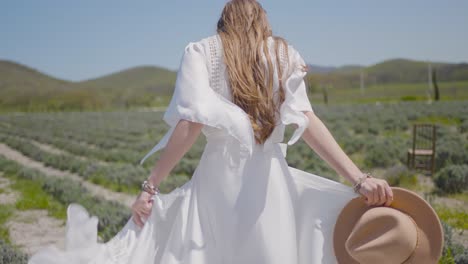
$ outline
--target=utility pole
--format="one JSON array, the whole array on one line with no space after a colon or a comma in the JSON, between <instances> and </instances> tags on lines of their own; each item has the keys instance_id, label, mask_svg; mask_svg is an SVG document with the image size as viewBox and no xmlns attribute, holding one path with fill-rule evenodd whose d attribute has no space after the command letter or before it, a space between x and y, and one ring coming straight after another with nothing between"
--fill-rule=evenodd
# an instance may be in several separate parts
<instances>
[{"instance_id":1,"label":"utility pole","mask_svg":"<svg viewBox=\"0 0 468 264\"><path fill-rule=\"evenodd\" d=\"M432 66L430 61L428 61L428 89L426 95L427 93L428 101L431 102L432 100L433 83L432 81Z\"/></svg>"},{"instance_id":2,"label":"utility pole","mask_svg":"<svg viewBox=\"0 0 468 264\"><path fill-rule=\"evenodd\" d=\"M361 95L365 94L364 93L365 86L364 81L364 73L362 68L361 67L360 74L360 87Z\"/></svg>"}]
</instances>

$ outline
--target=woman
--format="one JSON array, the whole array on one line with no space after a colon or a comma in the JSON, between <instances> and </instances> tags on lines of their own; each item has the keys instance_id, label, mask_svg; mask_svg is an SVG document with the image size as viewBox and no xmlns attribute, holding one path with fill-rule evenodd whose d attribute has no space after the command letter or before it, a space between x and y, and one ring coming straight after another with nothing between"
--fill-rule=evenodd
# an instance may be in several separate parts
<instances>
[{"instance_id":1,"label":"woman","mask_svg":"<svg viewBox=\"0 0 468 264\"><path fill-rule=\"evenodd\" d=\"M393 193L386 181L367 176L347 157L322 122L314 113L307 97L304 79L306 69L304 61L298 52L282 38L273 36L265 11L259 3L253 0L234 0L227 3L217 24L217 34L186 45L172 99L163 120L172 127L162 139L141 161L160 149L164 150L132 206L132 217L118 234L106 244L95 242L96 218L89 218L85 209L75 203L68 207L67 252L61 252L50 248L39 253L31 259L30 263L188 263L207 264L230 263L264 264L287 263L336 263L332 245L332 231L339 211L351 199L357 196L351 187L288 166L285 159L284 129L287 124L295 124L295 131L288 144L294 144L300 137L331 166L354 186L355 191L365 197L368 205L390 205ZM207 143L197 168L189 181L167 194L160 194L157 188L197 139L201 132L205 134Z\"/></svg>"}]
</instances>

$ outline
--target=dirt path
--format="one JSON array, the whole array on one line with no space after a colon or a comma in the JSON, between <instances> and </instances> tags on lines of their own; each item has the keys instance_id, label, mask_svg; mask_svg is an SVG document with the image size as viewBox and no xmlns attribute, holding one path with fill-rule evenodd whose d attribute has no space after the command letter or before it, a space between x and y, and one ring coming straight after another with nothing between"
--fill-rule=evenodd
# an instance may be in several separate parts
<instances>
[{"instance_id":1,"label":"dirt path","mask_svg":"<svg viewBox=\"0 0 468 264\"><path fill-rule=\"evenodd\" d=\"M93 195L101 197L108 200L113 200L130 207L134 200L136 196L112 191L100 186L86 181L78 175L67 171L63 171L53 168L45 166L40 162L33 160L19 152L0 142L0 154L4 155L5 157L18 163L26 167L37 169L47 175L52 176L63 178L68 178L76 181L82 183L84 187L88 189Z\"/></svg>"},{"instance_id":2,"label":"dirt path","mask_svg":"<svg viewBox=\"0 0 468 264\"><path fill-rule=\"evenodd\" d=\"M443 197L434 195L432 195L430 199L431 199L430 203L450 208L454 208L463 210L468 212L468 204L464 203L463 201L447 197ZM436 187L432 179L432 178L419 174L418 175L418 182L422 190L416 192L423 198L425 192L430 192ZM467 230L459 230L453 229L453 234L452 239L457 242L463 245L464 247L468 247L468 234Z\"/></svg>"},{"instance_id":3,"label":"dirt path","mask_svg":"<svg viewBox=\"0 0 468 264\"><path fill-rule=\"evenodd\" d=\"M49 218L47 210L30 210L22 211L16 210L9 218L5 225L5 226L9 231L9 236L12 243L19 246L22 251L30 255L34 253L39 249L48 245L54 245L60 249L64 249L65 241L65 221L50 217ZM0 174L0 187L3 191L0 194L0 204L14 204L20 197L21 194L9 188L11 181Z\"/></svg>"},{"instance_id":4,"label":"dirt path","mask_svg":"<svg viewBox=\"0 0 468 264\"><path fill-rule=\"evenodd\" d=\"M5 225L8 227L11 241L22 249L22 251L30 255L32 255L40 249L50 245L53 245L60 249L65 249L65 221L48 216L47 210L36 210L17 211L11 216Z\"/></svg>"},{"instance_id":5,"label":"dirt path","mask_svg":"<svg viewBox=\"0 0 468 264\"><path fill-rule=\"evenodd\" d=\"M1 171L0 174L0 191L1 189L0 196L0 204L14 204L18 197L18 193L10 190L9 187L11 183L9 179L2 177L3 173Z\"/></svg>"}]
</instances>

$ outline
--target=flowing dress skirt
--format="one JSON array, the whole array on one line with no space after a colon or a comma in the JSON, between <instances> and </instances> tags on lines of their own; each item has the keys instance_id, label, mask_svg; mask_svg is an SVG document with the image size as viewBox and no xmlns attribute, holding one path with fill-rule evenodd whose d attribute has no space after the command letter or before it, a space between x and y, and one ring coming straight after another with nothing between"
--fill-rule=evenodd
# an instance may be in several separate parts
<instances>
[{"instance_id":1,"label":"flowing dress skirt","mask_svg":"<svg viewBox=\"0 0 468 264\"><path fill-rule=\"evenodd\" d=\"M51 245L42 249L29 260L30 264L44 264L63 263L72 264L95 263L103 264L110 263L205 264L286 264L336 263L332 244L333 230L336 219L340 211L349 200L357 196L349 186L288 166L285 157L285 144L276 144L268 151L263 151L262 145L255 145L253 155L248 159L238 154L238 144L225 137L210 137L197 167L191 179L171 192L153 197L154 201L152 211L143 228L136 226L131 218L114 238L105 243L97 243L97 217L88 215L85 208L78 204L70 204L68 208L66 243L66 251L62 251Z\"/></svg>"}]
</instances>

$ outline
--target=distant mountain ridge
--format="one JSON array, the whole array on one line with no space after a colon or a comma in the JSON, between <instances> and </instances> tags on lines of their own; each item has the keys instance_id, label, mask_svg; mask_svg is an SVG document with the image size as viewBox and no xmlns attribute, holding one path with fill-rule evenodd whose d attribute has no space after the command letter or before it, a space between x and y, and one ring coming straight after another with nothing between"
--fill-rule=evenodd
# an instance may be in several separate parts
<instances>
[{"instance_id":1,"label":"distant mountain ridge","mask_svg":"<svg viewBox=\"0 0 468 264\"><path fill-rule=\"evenodd\" d=\"M337 66L323 66L311 64L308 64L309 69L308 72L311 73L319 73L326 74L324 73L343 72L352 71L356 70L360 70L361 68L365 68L365 66L355 65L348 65L336 67Z\"/></svg>"},{"instance_id":2,"label":"distant mountain ridge","mask_svg":"<svg viewBox=\"0 0 468 264\"><path fill-rule=\"evenodd\" d=\"M167 104L168 100L172 94L177 72L160 67L152 66L140 66L122 70L96 78L76 82L59 79L22 64L7 60L0 60L0 109L33 110L101 109L106 108L162 105ZM317 84L325 83L335 87L346 88L359 87L362 75L366 83L404 83L427 82L428 76L428 66L427 62L404 59L391 59L371 66L349 65L334 67L315 65L309 65L308 79ZM468 63L447 63L431 62L432 67L436 69L438 81L459 81L468 80Z\"/></svg>"},{"instance_id":3,"label":"distant mountain ridge","mask_svg":"<svg viewBox=\"0 0 468 264\"><path fill-rule=\"evenodd\" d=\"M424 82L428 82L429 74L429 70L432 69L436 71L436 77L438 81L463 81L468 80L468 63L452 63L430 62L430 67L428 62L397 58L385 61L369 66L365 66L353 65L337 67L321 67L313 65L309 65L309 79L314 82L330 85L334 87L347 88L359 87L361 79L368 84L411 83Z\"/></svg>"}]
</instances>

